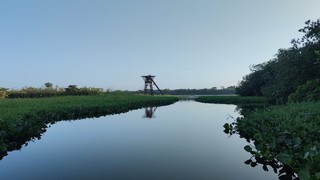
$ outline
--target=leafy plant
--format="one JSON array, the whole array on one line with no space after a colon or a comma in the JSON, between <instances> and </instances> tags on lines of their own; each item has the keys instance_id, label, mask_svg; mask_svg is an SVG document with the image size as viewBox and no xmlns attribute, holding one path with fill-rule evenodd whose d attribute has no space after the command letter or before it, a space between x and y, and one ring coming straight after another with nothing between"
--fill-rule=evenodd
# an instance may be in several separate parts
<instances>
[{"instance_id":1,"label":"leafy plant","mask_svg":"<svg viewBox=\"0 0 320 180\"><path fill-rule=\"evenodd\" d=\"M307 103L292 104L285 106L276 106L252 112L242 117L238 118L233 128L240 136L246 138L248 142L253 142L254 146L245 146L245 150L253 155L255 159L263 160L268 163L280 162L273 165L281 169L285 168L285 170L279 171L279 177L290 176L294 177L296 173L300 179L319 179L320 169L320 116L320 102L316 103L309 102Z\"/></svg>"}]
</instances>

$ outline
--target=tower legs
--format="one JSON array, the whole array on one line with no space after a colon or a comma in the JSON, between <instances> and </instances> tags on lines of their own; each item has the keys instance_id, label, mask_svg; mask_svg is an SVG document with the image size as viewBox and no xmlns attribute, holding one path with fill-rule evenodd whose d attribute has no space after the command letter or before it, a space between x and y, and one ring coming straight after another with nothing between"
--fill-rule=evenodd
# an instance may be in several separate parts
<instances>
[{"instance_id":1,"label":"tower legs","mask_svg":"<svg viewBox=\"0 0 320 180\"><path fill-rule=\"evenodd\" d=\"M149 91L150 95L153 95L153 87L152 82L145 82L144 93L144 94L148 94L148 85L150 89Z\"/></svg>"},{"instance_id":2,"label":"tower legs","mask_svg":"<svg viewBox=\"0 0 320 180\"><path fill-rule=\"evenodd\" d=\"M148 83L145 83L144 94L147 94Z\"/></svg>"},{"instance_id":3,"label":"tower legs","mask_svg":"<svg viewBox=\"0 0 320 180\"><path fill-rule=\"evenodd\" d=\"M153 88L152 83L149 83L150 87L150 94L153 95Z\"/></svg>"}]
</instances>

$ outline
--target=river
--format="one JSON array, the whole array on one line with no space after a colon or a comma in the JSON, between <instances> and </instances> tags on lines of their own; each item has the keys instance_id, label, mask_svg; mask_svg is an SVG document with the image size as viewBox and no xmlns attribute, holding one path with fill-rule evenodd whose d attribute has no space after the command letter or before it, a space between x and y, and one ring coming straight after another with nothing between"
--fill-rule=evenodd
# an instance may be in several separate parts
<instances>
[{"instance_id":1,"label":"river","mask_svg":"<svg viewBox=\"0 0 320 180\"><path fill-rule=\"evenodd\" d=\"M61 121L53 125L42 135L41 139L30 142L20 150L11 152L0 161L0 179L141 179L155 180L174 179L195 179L199 180L220 179L278 179L278 175L271 171L267 172L263 170L261 164L254 168L243 163L252 156L242 148L248 144L245 140L236 135L230 136L224 133L223 123L235 121L231 117L235 118L239 116L235 105L209 104L204 104L191 101L180 101L172 105L162 107L134 110L123 114L73 121Z\"/></svg>"}]
</instances>

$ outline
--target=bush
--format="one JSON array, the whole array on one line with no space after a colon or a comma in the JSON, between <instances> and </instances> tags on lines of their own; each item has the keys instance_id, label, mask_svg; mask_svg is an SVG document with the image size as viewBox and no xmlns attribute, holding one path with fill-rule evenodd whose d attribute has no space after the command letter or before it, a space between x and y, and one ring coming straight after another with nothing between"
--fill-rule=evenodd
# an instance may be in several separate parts
<instances>
[{"instance_id":1,"label":"bush","mask_svg":"<svg viewBox=\"0 0 320 180\"><path fill-rule=\"evenodd\" d=\"M308 101L319 101L320 99L320 80L318 79L314 79L316 80L312 80L308 81L304 84L298 87L294 93L290 94L288 101L290 103Z\"/></svg>"},{"instance_id":2,"label":"bush","mask_svg":"<svg viewBox=\"0 0 320 180\"><path fill-rule=\"evenodd\" d=\"M14 90L6 91L4 96L1 92L1 87L0 90L0 98L6 98L4 97L11 98L35 98L52 97L56 96L77 95L96 95L104 92L102 88L98 88L86 87L79 88L75 85L70 85L66 88L53 88L51 84L47 83L46 83L44 88L25 87L25 88L18 90Z\"/></svg>"},{"instance_id":3,"label":"bush","mask_svg":"<svg viewBox=\"0 0 320 180\"><path fill-rule=\"evenodd\" d=\"M9 89L4 88L0 88L0 99L6 98L8 94L7 90Z\"/></svg>"}]
</instances>

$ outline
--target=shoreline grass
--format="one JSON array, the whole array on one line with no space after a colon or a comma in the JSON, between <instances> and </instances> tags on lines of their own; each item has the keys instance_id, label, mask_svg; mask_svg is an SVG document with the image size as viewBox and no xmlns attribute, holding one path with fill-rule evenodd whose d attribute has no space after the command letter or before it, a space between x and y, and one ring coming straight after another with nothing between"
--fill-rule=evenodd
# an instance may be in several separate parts
<instances>
[{"instance_id":1,"label":"shoreline grass","mask_svg":"<svg viewBox=\"0 0 320 180\"><path fill-rule=\"evenodd\" d=\"M89 96L62 96L42 98L34 98L12 99L4 99L0 100L0 119L3 121L15 121L20 119L27 115L31 115L40 112L46 112L50 113L57 112L62 112L68 110L72 111L73 110L98 109L104 109L106 115L111 113L112 114L116 113L125 112L132 109L140 108L143 106L160 105L163 103L172 103L178 100L175 96L150 96L127 94L111 94L105 94Z\"/></svg>"},{"instance_id":2,"label":"shoreline grass","mask_svg":"<svg viewBox=\"0 0 320 180\"><path fill-rule=\"evenodd\" d=\"M267 99L263 97L253 96L255 97L246 97L235 95L222 95L224 96L218 95L220 96L200 96L195 99L198 102L206 103L225 104L236 104L234 105L243 104L258 104L267 103Z\"/></svg>"}]
</instances>

